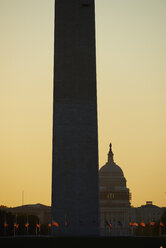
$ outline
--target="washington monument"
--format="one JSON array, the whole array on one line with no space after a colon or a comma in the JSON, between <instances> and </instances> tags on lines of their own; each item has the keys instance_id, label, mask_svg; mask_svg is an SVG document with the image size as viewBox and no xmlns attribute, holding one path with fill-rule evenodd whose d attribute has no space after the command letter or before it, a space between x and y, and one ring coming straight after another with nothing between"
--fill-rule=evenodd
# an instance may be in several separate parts
<instances>
[{"instance_id":1,"label":"washington monument","mask_svg":"<svg viewBox=\"0 0 166 248\"><path fill-rule=\"evenodd\" d=\"M97 104L96 81L95 27L95 15L94 0L55 0L55 14L54 67L53 130L53 151L52 174L52 212L53 234L59 236L69 235L74 236L99 235L99 204L98 181L98 145L97 122Z\"/></svg>"}]
</instances>

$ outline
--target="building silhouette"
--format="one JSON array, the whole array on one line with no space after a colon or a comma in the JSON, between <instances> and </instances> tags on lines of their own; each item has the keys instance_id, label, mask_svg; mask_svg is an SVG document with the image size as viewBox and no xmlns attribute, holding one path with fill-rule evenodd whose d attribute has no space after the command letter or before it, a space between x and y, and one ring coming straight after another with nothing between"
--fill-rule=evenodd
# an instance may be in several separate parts
<instances>
[{"instance_id":1,"label":"building silhouette","mask_svg":"<svg viewBox=\"0 0 166 248\"><path fill-rule=\"evenodd\" d=\"M135 228L140 226L140 223L144 223L148 227L152 221L156 223L160 221L161 217L166 209L166 208L161 208L155 205L154 206L152 201L147 201L146 204L139 207L132 207L130 203L131 198L131 194L129 189L126 185L126 179L122 170L114 161L114 155L112 151L112 145L110 144L108 155L108 160L105 165L101 167L99 171L100 207L100 219L101 235L121 236L125 236L132 235ZM134 222L136 224L133 226L129 225Z\"/></svg>"},{"instance_id":2,"label":"building silhouette","mask_svg":"<svg viewBox=\"0 0 166 248\"><path fill-rule=\"evenodd\" d=\"M41 204L37 203L39 204L31 204L15 207L11 208L7 208L7 212L8 211L16 215L19 214L26 214L27 216L30 215L34 215L38 217L40 221L40 224L46 224L51 223L51 208L52 207Z\"/></svg>"},{"instance_id":3,"label":"building silhouette","mask_svg":"<svg viewBox=\"0 0 166 248\"><path fill-rule=\"evenodd\" d=\"M104 167L103 165L99 171L100 198L100 203L101 225L101 234L104 235L130 235L129 220L129 214L130 206L131 194L129 190L126 186L126 179L121 168L114 162L114 155L112 151L112 146L110 143L110 147L108 155L108 160Z\"/></svg>"}]
</instances>

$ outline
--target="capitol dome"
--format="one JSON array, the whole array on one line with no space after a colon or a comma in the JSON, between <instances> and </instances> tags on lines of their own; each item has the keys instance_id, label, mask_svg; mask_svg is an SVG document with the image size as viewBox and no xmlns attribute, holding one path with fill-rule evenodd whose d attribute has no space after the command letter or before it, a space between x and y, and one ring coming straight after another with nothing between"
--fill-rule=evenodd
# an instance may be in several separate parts
<instances>
[{"instance_id":1,"label":"capitol dome","mask_svg":"<svg viewBox=\"0 0 166 248\"><path fill-rule=\"evenodd\" d=\"M101 174L105 174L109 175L107 174L114 176L122 176L122 177L124 176L123 173L122 169L115 163L113 161L112 163L108 162L103 166L102 165L102 169L101 167L99 174L100 172L100 176Z\"/></svg>"},{"instance_id":2,"label":"capitol dome","mask_svg":"<svg viewBox=\"0 0 166 248\"><path fill-rule=\"evenodd\" d=\"M99 171L100 191L100 201L102 205L117 206L119 207L124 206L129 207L130 205L130 195L129 190L126 186L126 179L122 170L114 161L114 155L112 151L112 144L110 144L110 147L108 155L108 160L105 165L101 167Z\"/></svg>"},{"instance_id":3,"label":"capitol dome","mask_svg":"<svg viewBox=\"0 0 166 248\"><path fill-rule=\"evenodd\" d=\"M113 157L114 155L112 151L112 144L110 144L110 149L108 155L108 161L105 165L101 167L100 171L100 175L102 174L106 174L104 173L114 176L124 176L123 173L122 169L115 163Z\"/></svg>"}]
</instances>

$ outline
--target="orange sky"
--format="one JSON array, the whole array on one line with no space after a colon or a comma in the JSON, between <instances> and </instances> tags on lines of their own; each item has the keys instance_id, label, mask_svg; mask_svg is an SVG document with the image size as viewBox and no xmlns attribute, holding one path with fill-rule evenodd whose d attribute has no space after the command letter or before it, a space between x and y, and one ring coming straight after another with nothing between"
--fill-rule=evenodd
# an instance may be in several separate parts
<instances>
[{"instance_id":1,"label":"orange sky","mask_svg":"<svg viewBox=\"0 0 166 248\"><path fill-rule=\"evenodd\" d=\"M144 204L146 200L151 200L157 205L166 207L166 182L165 178L166 172L166 158L165 154L166 140L166 99L165 95L166 89L166 50L165 46L166 42L166 0L141 0L137 1L129 0L96 0L97 85L98 89L98 115L99 137L99 164L100 168L106 162L109 145L112 141L115 161L123 170L127 181L127 185L130 189L132 194L132 205L137 206ZM51 201L51 170L52 136L52 100L53 78L53 56L54 0L0 0L0 27L1 33L0 52L1 56L0 65L0 111L1 115L0 130L0 205L14 206L22 204L22 192L24 189L24 204L41 202L50 205Z\"/></svg>"}]
</instances>

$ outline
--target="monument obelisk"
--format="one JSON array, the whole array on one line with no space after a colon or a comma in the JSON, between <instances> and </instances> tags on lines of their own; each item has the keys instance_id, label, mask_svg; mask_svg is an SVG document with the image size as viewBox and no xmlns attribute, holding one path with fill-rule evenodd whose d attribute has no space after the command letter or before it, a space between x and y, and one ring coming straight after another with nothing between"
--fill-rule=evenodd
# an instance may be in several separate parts
<instances>
[{"instance_id":1,"label":"monument obelisk","mask_svg":"<svg viewBox=\"0 0 166 248\"><path fill-rule=\"evenodd\" d=\"M95 15L94 0L55 0L55 22L54 67L53 130L53 152L52 175L52 211L53 235L61 236L70 235L74 236L95 235L99 235L99 205L98 182L98 145L97 122L97 104L96 81L95 29Z\"/></svg>"}]
</instances>

